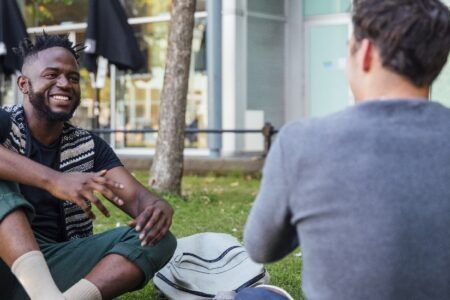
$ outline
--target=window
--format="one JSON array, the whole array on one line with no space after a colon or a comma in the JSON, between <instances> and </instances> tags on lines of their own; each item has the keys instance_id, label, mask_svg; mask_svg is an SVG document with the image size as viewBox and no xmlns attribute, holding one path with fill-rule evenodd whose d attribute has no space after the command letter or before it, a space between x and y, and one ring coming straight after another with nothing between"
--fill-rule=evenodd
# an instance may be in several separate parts
<instances>
[{"instance_id":1,"label":"window","mask_svg":"<svg viewBox=\"0 0 450 300\"><path fill-rule=\"evenodd\" d=\"M351 11L351 0L304 0L304 16L308 16L324 15L329 14L346 13Z\"/></svg>"},{"instance_id":2,"label":"window","mask_svg":"<svg viewBox=\"0 0 450 300\"><path fill-rule=\"evenodd\" d=\"M54 25L60 25L66 23L77 23L86 22L88 12L89 0L24 0L23 13L27 27L34 27ZM119 0L123 6L127 15L129 18L140 17L166 15L170 13L171 4L171 0ZM206 11L206 0L196 0L196 11Z\"/></svg>"},{"instance_id":3,"label":"window","mask_svg":"<svg viewBox=\"0 0 450 300\"><path fill-rule=\"evenodd\" d=\"M448 107L450 107L450 57L449 60L439 76L432 86L431 93L431 99L435 101L437 101L447 106Z\"/></svg>"},{"instance_id":4,"label":"window","mask_svg":"<svg viewBox=\"0 0 450 300\"><path fill-rule=\"evenodd\" d=\"M55 0L51 1L37 0L25 0L23 11L24 19L27 27L35 27L47 25L59 25L65 23L78 23L87 21L88 4L88 0Z\"/></svg>"},{"instance_id":5,"label":"window","mask_svg":"<svg viewBox=\"0 0 450 300\"><path fill-rule=\"evenodd\" d=\"M159 113L160 99L163 86L169 22L157 22L134 26L135 31L147 57L148 65L144 71L134 74L121 72L117 77L116 102L116 128L133 129L158 129L159 123ZM205 70L200 68L196 71L198 55L201 51L203 34L205 29L205 20L199 19L196 23L194 30L193 50L192 55L190 80L187 103L186 120L187 126L198 128L207 128L207 82ZM156 134L141 134L117 135L116 141L119 147L154 147L156 142ZM206 137L194 136L187 139L187 147L207 147Z\"/></svg>"}]
</instances>

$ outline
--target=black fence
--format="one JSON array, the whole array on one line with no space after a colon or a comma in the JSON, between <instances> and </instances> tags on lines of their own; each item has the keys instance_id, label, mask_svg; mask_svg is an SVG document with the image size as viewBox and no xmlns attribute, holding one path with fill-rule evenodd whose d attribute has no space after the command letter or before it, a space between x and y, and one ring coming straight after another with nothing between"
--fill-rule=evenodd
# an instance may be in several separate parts
<instances>
[{"instance_id":1,"label":"black fence","mask_svg":"<svg viewBox=\"0 0 450 300\"><path fill-rule=\"evenodd\" d=\"M262 129L206 129L186 128L185 131L186 134L197 134L201 133L210 134L224 134L228 133L243 134L252 134L259 133L263 135L264 139L264 155L266 155L270 149L272 142L272 137L279 132L275 129L271 123L266 123ZM156 133L159 131L155 129L113 129L105 128L107 129L95 129L91 131L97 134L112 134L116 133L131 134Z\"/></svg>"}]
</instances>

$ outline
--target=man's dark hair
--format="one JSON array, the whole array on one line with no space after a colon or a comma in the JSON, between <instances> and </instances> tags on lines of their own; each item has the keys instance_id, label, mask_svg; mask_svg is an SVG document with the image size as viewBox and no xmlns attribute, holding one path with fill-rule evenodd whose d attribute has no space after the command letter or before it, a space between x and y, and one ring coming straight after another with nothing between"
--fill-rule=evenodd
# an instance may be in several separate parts
<instances>
[{"instance_id":1,"label":"man's dark hair","mask_svg":"<svg viewBox=\"0 0 450 300\"><path fill-rule=\"evenodd\" d=\"M448 58L450 47L450 10L438 0L354 0L353 16L354 34L356 41L359 42L366 38L372 42L379 49L383 66L407 78L415 85L421 87L431 85L443 68Z\"/></svg>"},{"instance_id":2,"label":"man's dark hair","mask_svg":"<svg viewBox=\"0 0 450 300\"><path fill-rule=\"evenodd\" d=\"M34 56L41 51L51 48L56 47L61 47L67 49L75 58L78 62L79 57L79 53L85 48L80 44L73 45L73 43L68 39L68 35L49 35L45 32L43 32L43 35L37 36L34 43L29 38L25 38L24 40L20 42L17 48L14 48L14 52L21 58L21 67L25 64L27 59Z\"/></svg>"}]
</instances>

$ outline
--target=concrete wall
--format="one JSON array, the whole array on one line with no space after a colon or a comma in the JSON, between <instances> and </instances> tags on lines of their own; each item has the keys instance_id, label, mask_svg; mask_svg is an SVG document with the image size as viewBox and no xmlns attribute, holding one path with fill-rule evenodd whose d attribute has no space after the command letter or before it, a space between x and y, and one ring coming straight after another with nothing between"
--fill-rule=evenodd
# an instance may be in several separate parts
<instances>
[{"instance_id":1,"label":"concrete wall","mask_svg":"<svg viewBox=\"0 0 450 300\"><path fill-rule=\"evenodd\" d=\"M211 173L220 174L237 173L250 174L261 173L264 162L264 158L257 156L253 157L237 158L224 158L216 159L205 157L186 157L184 161L184 174L192 174L201 175ZM122 155L118 156L127 169L132 170L149 170L153 161L153 156Z\"/></svg>"}]
</instances>

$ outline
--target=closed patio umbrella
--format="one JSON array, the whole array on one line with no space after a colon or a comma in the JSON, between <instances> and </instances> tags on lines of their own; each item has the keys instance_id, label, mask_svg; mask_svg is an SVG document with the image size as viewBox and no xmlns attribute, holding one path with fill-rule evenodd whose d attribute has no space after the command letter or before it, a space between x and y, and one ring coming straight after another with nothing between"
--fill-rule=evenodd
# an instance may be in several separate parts
<instances>
[{"instance_id":1,"label":"closed patio umbrella","mask_svg":"<svg viewBox=\"0 0 450 300\"><path fill-rule=\"evenodd\" d=\"M85 64L86 68L92 73L96 73L101 70L106 73L106 69L103 64L97 62L100 56L106 59L120 70L131 70L136 71L142 67L145 62L132 28L129 24L124 10L118 0L90 0L89 6L86 35ZM96 95L94 113L93 128L98 128L99 104L99 86L95 85L96 91ZM96 78L104 77L106 75L102 74Z\"/></svg>"},{"instance_id":2,"label":"closed patio umbrella","mask_svg":"<svg viewBox=\"0 0 450 300\"><path fill-rule=\"evenodd\" d=\"M13 53L12 49L18 46L19 42L23 40L27 35L25 24L18 6L16 0L0 0L0 90L3 91L4 77L15 73L15 72L20 70L21 63L18 57ZM0 92L0 106L2 103L2 93Z\"/></svg>"},{"instance_id":3,"label":"closed patio umbrella","mask_svg":"<svg viewBox=\"0 0 450 300\"><path fill-rule=\"evenodd\" d=\"M130 69L136 71L144 64L144 58L140 50L132 28L128 23L126 14L118 0L90 0L89 4L88 21L88 25L86 33L86 55L85 64L88 70L95 73L97 69L96 59L100 55L107 59L110 63L115 65L119 70L126 70Z\"/></svg>"}]
</instances>

